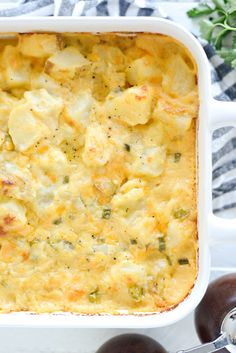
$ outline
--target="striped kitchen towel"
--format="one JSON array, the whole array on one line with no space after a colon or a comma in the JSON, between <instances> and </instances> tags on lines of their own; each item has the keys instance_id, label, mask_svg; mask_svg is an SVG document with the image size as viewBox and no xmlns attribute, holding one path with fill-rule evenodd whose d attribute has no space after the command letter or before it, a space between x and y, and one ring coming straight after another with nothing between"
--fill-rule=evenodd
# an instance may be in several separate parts
<instances>
[{"instance_id":1,"label":"striped kitchen towel","mask_svg":"<svg viewBox=\"0 0 236 353\"><path fill-rule=\"evenodd\" d=\"M53 15L54 11L54 0L0 0L0 17L21 16L46 16Z\"/></svg>"},{"instance_id":2,"label":"striped kitchen towel","mask_svg":"<svg viewBox=\"0 0 236 353\"><path fill-rule=\"evenodd\" d=\"M155 0L54 0L14 0L4 1L0 1L0 16L47 16L51 15L60 16L161 16L165 16L161 10L161 5ZM212 153L213 169L213 186L212 195L214 212L222 215L226 217L236 217L236 129L229 127L216 130L213 135L212 141L213 155ZM216 55L212 47L206 43L202 43L204 49L208 57L211 66L212 78L212 88L213 94L216 99L229 101L236 100L236 70L232 70L229 66L223 63L223 60Z\"/></svg>"}]
</instances>

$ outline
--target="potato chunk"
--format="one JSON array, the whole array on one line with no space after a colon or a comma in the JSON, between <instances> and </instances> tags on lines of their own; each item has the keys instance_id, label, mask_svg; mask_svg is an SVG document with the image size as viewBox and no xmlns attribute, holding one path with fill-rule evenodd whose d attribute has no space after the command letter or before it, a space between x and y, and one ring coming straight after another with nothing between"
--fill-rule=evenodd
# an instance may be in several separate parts
<instances>
[{"instance_id":1,"label":"potato chunk","mask_svg":"<svg viewBox=\"0 0 236 353\"><path fill-rule=\"evenodd\" d=\"M94 102L94 100L92 96L89 92L83 92L65 107L65 116L69 123L74 126L80 129L85 129L88 123L89 116L90 114L91 108Z\"/></svg>"},{"instance_id":2,"label":"potato chunk","mask_svg":"<svg viewBox=\"0 0 236 353\"><path fill-rule=\"evenodd\" d=\"M124 210L128 208L129 209L135 208L135 207L139 201L143 199L144 195L144 192L142 188L134 188L129 191L125 193L119 193L115 195L114 196L112 200L112 205L115 209L119 209L119 208Z\"/></svg>"},{"instance_id":3,"label":"potato chunk","mask_svg":"<svg viewBox=\"0 0 236 353\"><path fill-rule=\"evenodd\" d=\"M172 55L167 62L167 68L163 80L163 87L166 92L175 96L180 97L186 95L192 91L196 88L196 83L195 74L180 55Z\"/></svg>"},{"instance_id":4,"label":"potato chunk","mask_svg":"<svg viewBox=\"0 0 236 353\"><path fill-rule=\"evenodd\" d=\"M31 109L30 105L28 103L20 104L13 109L10 114L8 123L9 131L16 149L20 151L25 151L32 146L43 137L48 135L49 131L47 127L38 119L35 116Z\"/></svg>"},{"instance_id":5,"label":"potato chunk","mask_svg":"<svg viewBox=\"0 0 236 353\"><path fill-rule=\"evenodd\" d=\"M53 54L60 49L60 41L58 36L54 34L38 34L34 33L36 34L29 34L21 35L19 38L19 50L23 55L38 58L44 58L48 57Z\"/></svg>"},{"instance_id":6,"label":"potato chunk","mask_svg":"<svg viewBox=\"0 0 236 353\"><path fill-rule=\"evenodd\" d=\"M53 95L54 96L59 96L62 94L63 90L63 89L60 85L60 83L55 80L50 76L46 74L43 72L39 73L37 72L33 72L31 76L31 88L32 90L37 89L44 88L48 93Z\"/></svg>"},{"instance_id":7,"label":"potato chunk","mask_svg":"<svg viewBox=\"0 0 236 353\"><path fill-rule=\"evenodd\" d=\"M101 126L97 124L92 124L94 125L90 125L87 129L85 140L85 144L83 154L83 160L85 164L92 167L101 166L105 165L108 161L110 157L111 149L109 145L108 139L104 131Z\"/></svg>"},{"instance_id":8,"label":"potato chunk","mask_svg":"<svg viewBox=\"0 0 236 353\"><path fill-rule=\"evenodd\" d=\"M26 213L25 207L18 202L16 201L9 201L5 202L1 202L0 205L0 235L2 236L10 234L11 236L12 232L19 231L24 227L27 221L25 213Z\"/></svg>"},{"instance_id":9,"label":"potato chunk","mask_svg":"<svg viewBox=\"0 0 236 353\"><path fill-rule=\"evenodd\" d=\"M16 47L10 46L6 46L3 51L2 58L3 71L3 75L6 82L5 82L8 88L18 88L23 86L24 87L29 85L31 68L30 67L30 61L25 58L23 58Z\"/></svg>"},{"instance_id":10,"label":"potato chunk","mask_svg":"<svg viewBox=\"0 0 236 353\"><path fill-rule=\"evenodd\" d=\"M68 47L56 53L47 60L45 66L45 72L50 75L56 79L73 78L75 75L77 70L84 66L88 65L90 63L79 51L79 50L73 47Z\"/></svg>"},{"instance_id":11,"label":"potato chunk","mask_svg":"<svg viewBox=\"0 0 236 353\"><path fill-rule=\"evenodd\" d=\"M164 100L165 99L160 99L157 104L153 112L153 117L157 119L163 123L166 130L173 136L183 136L190 127L191 125L192 117L188 110L185 106L177 105L173 102Z\"/></svg>"},{"instance_id":12,"label":"potato chunk","mask_svg":"<svg viewBox=\"0 0 236 353\"><path fill-rule=\"evenodd\" d=\"M165 163L166 155L166 151L164 147L160 146L155 146L157 147L152 147L146 148L136 152L134 158L128 166L129 172L138 177L157 177L163 172Z\"/></svg>"},{"instance_id":13,"label":"potato chunk","mask_svg":"<svg viewBox=\"0 0 236 353\"><path fill-rule=\"evenodd\" d=\"M59 150L61 149L54 148L50 148L44 153L39 154L32 156L33 160L37 166L38 167L49 175L51 174L59 176L65 174L65 171L67 167L67 159L64 153Z\"/></svg>"},{"instance_id":14,"label":"potato chunk","mask_svg":"<svg viewBox=\"0 0 236 353\"><path fill-rule=\"evenodd\" d=\"M1 131L7 131L7 126L8 128L7 122L8 124L8 118L11 110L14 105L17 101L14 97L7 93L1 90L0 91L0 127Z\"/></svg>"},{"instance_id":15,"label":"potato chunk","mask_svg":"<svg viewBox=\"0 0 236 353\"><path fill-rule=\"evenodd\" d=\"M146 124L150 118L152 102L152 90L149 86L145 85L130 88L122 92L117 93L115 96L109 96L106 104L107 108L107 115L112 117L131 126L134 126L138 124Z\"/></svg>"},{"instance_id":16,"label":"potato chunk","mask_svg":"<svg viewBox=\"0 0 236 353\"><path fill-rule=\"evenodd\" d=\"M27 102L31 105L33 111L37 117L51 129L55 130L58 126L58 121L60 113L63 107L62 99L54 97L50 94L44 89L40 89L38 90L29 91L25 92L24 97L25 97Z\"/></svg>"},{"instance_id":17,"label":"potato chunk","mask_svg":"<svg viewBox=\"0 0 236 353\"><path fill-rule=\"evenodd\" d=\"M137 85L146 83L147 82L158 83L161 81L162 77L162 73L160 68L158 68L157 64L152 56L147 55L143 57L135 60L129 65L127 71L126 71L128 82L133 85Z\"/></svg>"},{"instance_id":18,"label":"potato chunk","mask_svg":"<svg viewBox=\"0 0 236 353\"><path fill-rule=\"evenodd\" d=\"M35 196L34 184L31 172L27 167L27 159L25 156L21 156L16 152L10 152L9 156L17 156L17 163L13 162L7 161L3 163L0 163L0 184L2 185L0 189L0 199L7 196L7 197L25 201L31 201ZM22 163L26 166L22 167Z\"/></svg>"}]
</instances>

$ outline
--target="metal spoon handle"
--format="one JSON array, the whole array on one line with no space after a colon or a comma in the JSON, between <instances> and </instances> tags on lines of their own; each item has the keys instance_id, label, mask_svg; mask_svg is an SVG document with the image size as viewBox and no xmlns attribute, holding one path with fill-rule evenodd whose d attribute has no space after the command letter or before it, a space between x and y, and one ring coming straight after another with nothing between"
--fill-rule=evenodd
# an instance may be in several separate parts
<instances>
[{"instance_id":1,"label":"metal spoon handle","mask_svg":"<svg viewBox=\"0 0 236 353\"><path fill-rule=\"evenodd\" d=\"M220 349L225 347L230 344L226 334L224 333L215 340L211 342L201 345L194 347L190 349L178 351L177 353L209 353L214 352Z\"/></svg>"}]
</instances>

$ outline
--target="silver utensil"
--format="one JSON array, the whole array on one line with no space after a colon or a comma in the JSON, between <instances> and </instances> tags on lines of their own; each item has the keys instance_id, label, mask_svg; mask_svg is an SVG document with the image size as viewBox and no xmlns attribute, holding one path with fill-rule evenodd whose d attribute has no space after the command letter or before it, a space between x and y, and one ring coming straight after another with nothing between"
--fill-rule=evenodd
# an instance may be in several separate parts
<instances>
[{"instance_id":1,"label":"silver utensil","mask_svg":"<svg viewBox=\"0 0 236 353\"><path fill-rule=\"evenodd\" d=\"M218 349L226 348L231 352L236 352L236 308L235 308L229 312L225 317L222 322L221 327L221 334L218 338L211 342L191 348L192 349L182 350L176 353L209 353L214 352L220 350Z\"/></svg>"}]
</instances>

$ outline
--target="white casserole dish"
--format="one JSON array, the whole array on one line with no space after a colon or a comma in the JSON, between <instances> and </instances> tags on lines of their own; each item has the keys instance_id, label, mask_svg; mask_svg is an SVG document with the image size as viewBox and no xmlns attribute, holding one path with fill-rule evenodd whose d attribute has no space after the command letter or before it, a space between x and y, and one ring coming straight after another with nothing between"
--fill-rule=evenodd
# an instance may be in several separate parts
<instances>
[{"instance_id":1,"label":"white casserole dish","mask_svg":"<svg viewBox=\"0 0 236 353\"><path fill-rule=\"evenodd\" d=\"M166 312L150 314L117 316L113 315L82 315L66 313L44 314L16 313L0 314L0 326L64 327L92 327L141 328L166 326L180 320L194 309L202 298L208 283L210 268L209 241L211 236L216 240L226 239L233 240L236 232L236 220L224 220L213 215L211 204L211 138L212 130L219 127L236 125L236 103L222 102L215 101L211 96L211 85L208 61L200 44L190 33L180 26L170 21L156 18L111 18L107 17L83 18L38 18L31 18L1 19L0 26L0 32L55 32L148 32L165 34L174 38L183 43L191 52L197 63L199 73L198 77L200 100L199 123L197 134L198 148L198 156L197 160L198 170L198 223L199 245L199 272L194 287L188 297L176 307Z\"/></svg>"}]
</instances>

